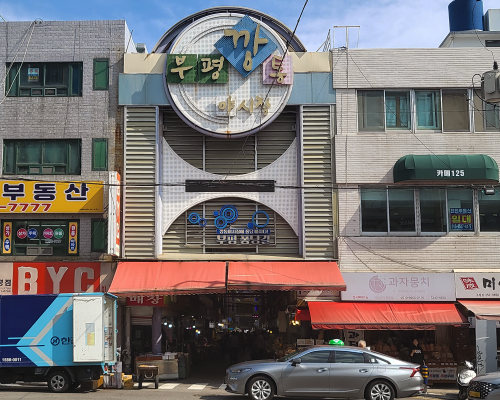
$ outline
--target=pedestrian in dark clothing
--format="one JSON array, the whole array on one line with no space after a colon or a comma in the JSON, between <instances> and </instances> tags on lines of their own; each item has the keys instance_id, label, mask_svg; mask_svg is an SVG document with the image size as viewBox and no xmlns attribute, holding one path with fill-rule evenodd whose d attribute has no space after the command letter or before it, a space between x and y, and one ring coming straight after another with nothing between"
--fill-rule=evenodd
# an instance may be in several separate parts
<instances>
[{"instance_id":1,"label":"pedestrian in dark clothing","mask_svg":"<svg viewBox=\"0 0 500 400\"><path fill-rule=\"evenodd\" d=\"M239 341L239 339L235 331L233 331L229 339L230 364L232 365L237 363L238 361Z\"/></svg>"},{"instance_id":2,"label":"pedestrian in dark clothing","mask_svg":"<svg viewBox=\"0 0 500 400\"><path fill-rule=\"evenodd\" d=\"M420 364L421 366L425 365L423 349L419 346L419 343L417 339L413 339L413 344L411 347L410 345L409 354L411 362L415 363L416 364Z\"/></svg>"}]
</instances>

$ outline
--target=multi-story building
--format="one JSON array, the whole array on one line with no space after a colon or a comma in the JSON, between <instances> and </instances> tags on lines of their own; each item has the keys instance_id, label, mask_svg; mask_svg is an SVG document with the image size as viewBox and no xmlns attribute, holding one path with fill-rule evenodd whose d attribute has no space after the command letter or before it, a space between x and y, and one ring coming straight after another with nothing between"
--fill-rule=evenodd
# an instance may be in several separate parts
<instances>
[{"instance_id":1,"label":"multi-story building","mask_svg":"<svg viewBox=\"0 0 500 400\"><path fill-rule=\"evenodd\" d=\"M122 163L122 117L118 102L118 74L123 71L123 54L135 48L125 21L36 21L30 22L0 22L0 69L2 78L0 85L0 131L2 175L0 185L0 214L2 230L2 245L0 265L0 294L32 294L97 291L105 291L109 288L113 266L113 256L119 255L119 223L119 175Z\"/></svg>"}]
</instances>

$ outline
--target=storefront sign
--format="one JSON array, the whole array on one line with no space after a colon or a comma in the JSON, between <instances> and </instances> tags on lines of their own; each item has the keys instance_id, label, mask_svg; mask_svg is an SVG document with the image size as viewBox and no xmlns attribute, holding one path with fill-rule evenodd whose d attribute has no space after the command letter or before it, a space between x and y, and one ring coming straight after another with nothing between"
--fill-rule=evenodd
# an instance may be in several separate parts
<instances>
[{"instance_id":1,"label":"storefront sign","mask_svg":"<svg viewBox=\"0 0 500 400\"><path fill-rule=\"evenodd\" d=\"M473 217L472 213L474 209L468 208L450 208L450 230L455 231L474 231Z\"/></svg>"},{"instance_id":2,"label":"storefront sign","mask_svg":"<svg viewBox=\"0 0 500 400\"><path fill-rule=\"evenodd\" d=\"M126 301L127 306L155 306L160 307L164 305L165 301L165 296L155 295L136 295L132 296L127 296Z\"/></svg>"},{"instance_id":3,"label":"storefront sign","mask_svg":"<svg viewBox=\"0 0 500 400\"><path fill-rule=\"evenodd\" d=\"M440 380L456 380L457 368L443 367L441 368L429 368L429 380L437 381Z\"/></svg>"},{"instance_id":4,"label":"storefront sign","mask_svg":"<svg viewBox=\"0 0 500 400\"><path fill-rule=\"evenodd\" d=\"M120 209L121 192L120 181L120 174L114 171L110 173L109 181L110 185L108 204L108 248L107 253L116 256L120 256L120 222L121 218Z\"/></svg>"},{"instance_id":5,"label":"storefront sign","mask_svg":"<svg viewBox=\"0 0 500 400\"><path fill-rule=\"evenodd\" d=\"M192 225L197 225L201 227L209 227L213 224L217 236L216 240L218 244L225 245L263 245L276 244L270 240L274 230L268 228L270 218L267 212L261 210L255 211L250 220L245 227L239 227L235 226L239 216L237 208L232 205L225 205L219 211L215 211L213 222L206 219L195 212L191 212L187 217L188 222Z\"/></svg>"},{"instance_id":6,"label":"storefront sign","mask_svg":"<svg viewBox=\"0 0 500 400\"><path fill-rule=\"evenodd\" d=\"M70 222L69 225L69 235L68 250L68 254L77 254L78 252L78 222Z\"/></svg>"},{"instance_id":7,"label":"storefront sign","mask_svg":"<svg viewBox=\"0 0 500 400\"><path fill-rule=\"evenodd\" d=\"M86 262L18 262L10 263L0 263L0 295L43 294L75 293L90 292L106 292L109 288L113 275L112 267L111 263Z\"/></svg>"},{"instance_id":8,"label":"storefront sign","mask_svg":"<svg viewBox=\"0 0 500 400\"><path fill-rule=\"evenodd\" d=\"M455 290L454 277L452 273L343 273L342 276L346 284L346 291L341 291L341 300L346 301L434 301L455 301Z\"/></svg>"},{"instance_id":9,"label":"storefront sign","mask_svg":"<svg viewBox=\"0 0 500 400\"><path fill-rule=\"evenodd\" d=\"M3 242L2 250L2 254L8 255L12 253L12 222L3 222L2 235L3 235L2 244Z\"/></svg>"},{"instance_id":10,"label":"storefront sign","mask_svg":"<svg viewBox=\"0 0 500 400\"><path fill-rule=\"evenodd\" d=\"M352 346L358 346L358 342L361 340L364 340L364 330L356 330L344 329L344 341L345 345Z\"/></svg>"},{"instance_id":11,"label":"storefront sign","mask_svg":"<svg viewBox=\"0 0 500 400\"><path fill-rule=\"evenodd\" d=\"M103 212L103 187L102 182L47 182L25 181L0 181L0 212L7 213L92 213Z\"/></svg>"},{"instance_id":12,"label":"storefront sign","mask_svg":"<svg viewBox=\"0 0 500 400\"><path fill-rule=\"evenodd\" d=\"M476 298L493 298L497 299L500 298L500 273L493 273L457 272L455 274L456 298L461 299Z\"/></svg>"},{"instance_id":13,"label":"storefront sign","mask_svg":"<svg viewBox=\"0 0 500 400\"><path fill-rule=\"evenodd\" d=\"M293 77L292 57L285 55L286 45L277 33L263 22L247 15L232 13L220 13L196 20L180 34L172 45L165 64L165 82L167 96L176 112L191 126L201 132L213 136L225 138L246 136L260 130L275 119L284 108L292 91Z\"/></svg>"}]
</instances>

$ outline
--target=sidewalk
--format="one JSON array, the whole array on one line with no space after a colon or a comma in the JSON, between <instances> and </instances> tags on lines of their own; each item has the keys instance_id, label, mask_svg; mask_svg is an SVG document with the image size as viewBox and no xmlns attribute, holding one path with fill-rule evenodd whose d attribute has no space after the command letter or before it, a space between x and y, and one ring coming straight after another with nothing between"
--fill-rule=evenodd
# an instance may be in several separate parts
<instances>
[{"instance_id":1,"label":"sidewalk","mask_svg":"<svg viewBox=\"0 0 500 400\"><path fill-rule=\"evenodd\" d=\"M434 399L438 399L457 400L458 396L458 389L456 384L434 384L428 388L427 393L414 396L413 397L419 398Z\"/></svg>"}]
</instances>

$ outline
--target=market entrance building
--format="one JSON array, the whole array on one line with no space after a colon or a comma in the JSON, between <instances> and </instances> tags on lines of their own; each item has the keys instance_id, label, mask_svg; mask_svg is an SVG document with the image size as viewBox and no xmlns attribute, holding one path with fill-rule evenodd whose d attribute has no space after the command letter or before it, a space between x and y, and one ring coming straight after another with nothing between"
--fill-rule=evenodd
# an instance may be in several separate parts
<instances>
[{"instance_id":1,"label":"market entrance building","mask_svg":"<svg viewBox=\"0 0 500 400\"><path fill-rule=\"evenodd\" d=\"M332 81L330 53L309 53L289 28L271 16L245 8L217 7L189 16L168 30L150 54L125 55L124 74L120 75L119 102L124 108L124 197L123 252L110 291L124 299L124 348L131 350L124 367L133 368L134 358L141 357L178 360L176 367L166 366L163 375L167 378L187 376L192 359L202 360L219 356L228 332L241 331L242 340L252 340L253 332L262 331L266 340L265 356L275 357L295 348L297 339L311 338L310 322L295 322L297 291L345 291L345 285L338 268L335 240L336 222L333 151L335 96Z\"/></svg>"}]
</instances>

